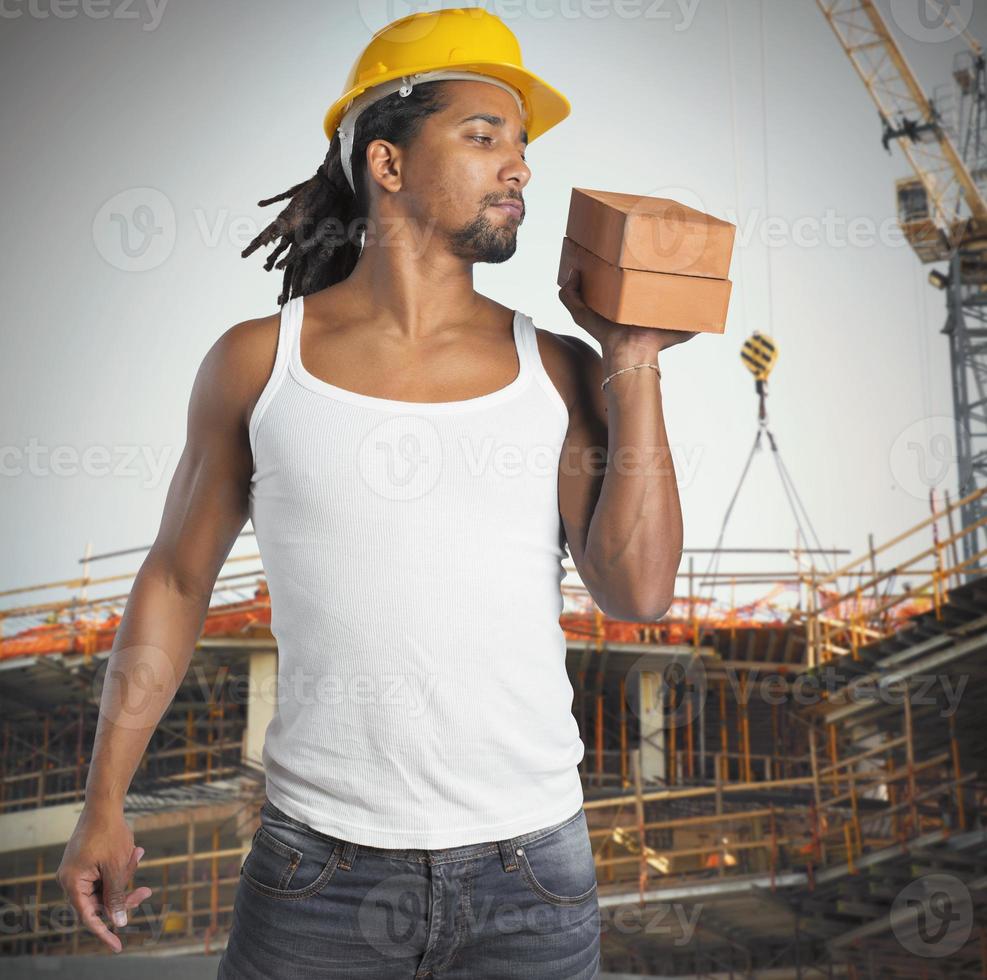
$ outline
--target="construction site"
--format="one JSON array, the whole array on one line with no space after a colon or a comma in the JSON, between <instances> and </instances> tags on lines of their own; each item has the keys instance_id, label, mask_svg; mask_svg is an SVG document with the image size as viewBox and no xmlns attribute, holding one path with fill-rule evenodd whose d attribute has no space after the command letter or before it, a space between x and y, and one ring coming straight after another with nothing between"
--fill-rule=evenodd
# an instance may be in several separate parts
<instances>
[{"instance_id":1,"label":"construction site","mask_svg":"<svg viewBox=\"0 0 987 980\"><path fill-rule=\"evenodd\" d=\"M892 29L871 1L819 0L820 43L839 43L881 115L884 141L911 171L896 186L899 223L934 288L944 292L949 316L938 341L950 346L958 487L929 493L927 517L888 539L825 549L811 525L769 425L768 390L778 352L770 337L757 333L744 344L736 367L753 375L752 449L715 543L684 550L672 608L657 622L616 621L600 612L568 561L562 618L575 715L586 750L580 768L599 887L604 978L987 978L987 500L987 70L982 45L968 33L951 69L950 102L929 96L909 67ZM151 740L127 796L125 815L146 855L135 881L154 890L123 931L124 955L114 958L75 918L54 876L82 806L105 668L144 548L125 554L86 553L72 576L5 591L0 616L0 703L3 715L0 784L0 941L5 959L65 958L74 977L132 958L146 976L168 976L144 964L178 963L183 977L212 976L228 935L241 864L251 845L265 791L262 748L275 699L258 695L277 678L277 652L263 567L249 528L220 575L189 673ZM727 549L721 542L741 486L776 475L791 505L794 540Z\"/></svg>"}]
</instances>

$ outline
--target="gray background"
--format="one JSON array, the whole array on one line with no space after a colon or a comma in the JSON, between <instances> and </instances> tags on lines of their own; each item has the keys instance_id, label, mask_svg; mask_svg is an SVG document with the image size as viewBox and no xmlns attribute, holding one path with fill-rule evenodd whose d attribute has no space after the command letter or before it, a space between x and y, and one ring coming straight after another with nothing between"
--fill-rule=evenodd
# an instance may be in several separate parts
<instances>
[{"instance_id":1,"label":"gray background","mask_svg":"<svg viewBox=\"0 0 987 980\"><path fill-rule=\"evenodd\" d=\"M770 385L769 416L785 460L824 544L863 551L870 530L880 542L927 516L929 484L955 490L949 467L921 465L921 446L951 412L943 295L926 285L927 270L894 232L894 179L909 173L902 155L883 152L876 110L813 0L713 0L604 4L583 0L486 4L516 32L528 66L568 96L573 114L529 148L528 212L512 261L475 267L476 289L532 315L538 327L582 336L557 298L555 276L572 185L675 197L739 224L731 276L735 288L725 336L701 336L662 355L664 404L683 504L686 548L711 546L756 431L754 383L739 361L739 346L754 329L773 334L782 352ZM282 273L264 273L261 252L243 261L238 252L283 206L255 206L310 175L328 150L321 119L372 31L421 6L380 2L166 2L61 7L7 0L0 22L4 196L0 380L1 589L72 576L88 542L97 553L152 543L168 485L183 448L189 388L204 353L221 333L240 320L274 312ZM773 464L762 452L741 495L725 545L792 546L795 530ZM909 59L928 88L948 81L958 42L924 30L915 13L919 0L883 1ZM871 227L869 244L821 227L828 212L838 223L858 219ZM134 246L147 213L154 229L147 252L128 256L122 246L121 219ZM980 4L971 29L987 40L987 11ZM82 462L85 451L106 453L99 466ZM793 230L801 219L810 239L797 240ZM779 247L761 239L774 223ZM113 567L137 569L137 555Z\"/></svg>"}]
</instances>

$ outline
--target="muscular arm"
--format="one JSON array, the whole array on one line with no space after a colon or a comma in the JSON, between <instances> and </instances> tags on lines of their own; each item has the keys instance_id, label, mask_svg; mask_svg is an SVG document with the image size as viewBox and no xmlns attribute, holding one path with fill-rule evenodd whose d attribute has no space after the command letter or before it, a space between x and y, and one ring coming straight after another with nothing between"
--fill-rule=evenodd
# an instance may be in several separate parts
<instances>
[{"instance_id":1,"label":"muscular arm","mask_svg":"<svg viewBox=\"0 0 987 980\"><path fill-rule=\"evenodd\" d=\"M216 577L248 517L248 495L252 464L247 429L248 414L273 363L273 346L269 358L256 356L260 344L270 341L266 321L255 320L236 325L219 338L205 356L195 378L188 407L186 444L168 491L157 536L136 577L107 664L89 774L86 785L86 807L120 807L147 744L187 672L208 608Z\"/></svg>"},{"instance_id":2,"label":"muscular arm","mask_svg":"<svg viewBox=\"0 0 987 980\"><path fill-rule=\"evenodd\" d=\"M208 609L216 577L247 517L252 462L247 431L247 419L273 366L277 332L277 317L239 323L220 337L205 356L196 376L188 407L186 444L167 494L163 515L155 542L138 572L107 662L84 806L55 876L85 926L114 952L122 952L122 942L99 917L103 911L117 927L127 926L127 911L149 898L153 891L145 885L128 893L126 888L142 855L124 818L123 803L134 773L152 735L187 672Z\"/></svg>"},{"instance_id":3,"label":"muscular arm","mask_svg":"<svg viewBox=\"0 0 987 980\"><path fill-rule=\"evenodd\" d=\"M660 384L654 371L644 368L624 373L599 390L604 376L626 365L611 356L605 361L590 345L575 337L556 335L567 349L564 367L570 422L560 461L560 511L572 559L591 596L607 615L633 621L652 621L664 615L673 600L675 579L682 552L683 528L675 474L664 424Z\"/></svg>"}]
</instances>

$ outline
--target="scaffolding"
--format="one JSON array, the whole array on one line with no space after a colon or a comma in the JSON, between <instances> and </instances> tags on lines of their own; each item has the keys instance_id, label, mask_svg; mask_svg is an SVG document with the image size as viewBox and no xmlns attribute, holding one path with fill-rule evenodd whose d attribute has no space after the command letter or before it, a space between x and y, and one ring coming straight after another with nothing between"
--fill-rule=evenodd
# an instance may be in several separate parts
<instances>
[{"instance_id":1,"label":"scaffolding","mask_svg":"<svg viewBox=\"0 0 987 980\"><path fill-rule=\"evenodd\" d=\"M875 956L896 964L897 976L924 976L904 946L893 903L923 867L945 869L970 902L971 929L963 945L937 964L973 977L987 970L985 919L987 736L978 713L987 690L987 578L964 581L960 542L971 529L954 526L966 502L948 500L926 520L828 573L816 570L813 552L793 548L794 570L749 571L754 559L778 561L773 549L720 551L747 563L741 571L696 574L691 553L670 612L657 623L622 622L605 617L579 583L564 584L567 664L576 695L573 709L587 750L580 767L604 915L651 915L673 908L689 929L607 928L602 942L609 969L625 972L764 975L795 968L865 978ZM191 669L148 747L127 797L125 813L147 854L138 875L155 893L132 917L124 938L129 949L155 943L156 951L216 951L225 943L241 863L249 848L264 787L247 705L235 694L243 679L277 654L270 628L270 599L255 554L231 559L220 578ZM57 583L73 591L69 600L23 601L54 584L18 591L19 605L4 610L0 654L4 712L0 820L16 821L81 805L98 708L98 683L126 597L122 576L90 576ZM54 878L65 840L0 853L0 894L10 928L0 933L2 954L102 952L95 938L66 920L67 903ZM738 602L737 592L761 587L759 598ZM91 599L98 585L111 594Z\"/></svg>"}]
</instances>

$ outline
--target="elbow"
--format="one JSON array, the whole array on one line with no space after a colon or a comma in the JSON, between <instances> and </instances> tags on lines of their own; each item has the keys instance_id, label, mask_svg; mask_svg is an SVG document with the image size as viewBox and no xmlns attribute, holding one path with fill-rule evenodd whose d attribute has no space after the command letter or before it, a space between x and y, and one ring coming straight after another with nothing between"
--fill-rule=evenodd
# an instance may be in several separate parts
<instances>
[{"instance_id":1,"label":"elbow","mask_svg":"<svg viewBox=\"0 0 987 980\"><path fill-rule=\"evenodd\" d=\"M662 619L668 612L672 604L672 598L661 597L641 604L637 606L637 615L636 619L641 622L653 622Z\"/></svg>"},{"instance_id":2,"label":"elbow","mask_svg":"<svg viewBox=\"0 0 987 980\"><path fill-rule=\"evenodd\" d=\"M640 620L652 622L663 618L668 612L674 602L675 576L674 571L670 576L666 575L653 577L649 580L642 581L639 587L636 591L635 600L632 605L636 611Z\"/></svg>"},{"instance_id":3,"label":"elbow","mask_svg":"<svg viewBox=\"0 0 987 980\"><path fill-rule=\"evenodd\" d=\"M655 604L650 608L649 617L651 621L659 620L665 617L669 611L675 598L672 595L667 597L663 597Z\"/></svg>"},{"instance_id":4,"label":"elbow","mask_svg":"<svg viewBox=\"0 0 987 980\"><path fill-rule=\"evenodd\" d=\"M630 622L654 622L664 617L672 605L673 597L665 593L607 598L605 602L593 597L601 611L610 618Z\"/></svg>"},{"instance_id":5,"label":"elbow","mask_svg":"<svg viewBox=\"0 0 987 980\"><path fill-rule=\"evenodd\" d=\"M619 574L599 575L591 568L580 569L581 577L596 605L607 617L628 622L653 622L665 616L673 603L677 568L669 573L642 574L641 570L623 571Z\"/></svg>"}]
</instances>

